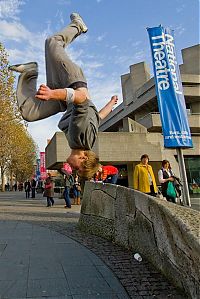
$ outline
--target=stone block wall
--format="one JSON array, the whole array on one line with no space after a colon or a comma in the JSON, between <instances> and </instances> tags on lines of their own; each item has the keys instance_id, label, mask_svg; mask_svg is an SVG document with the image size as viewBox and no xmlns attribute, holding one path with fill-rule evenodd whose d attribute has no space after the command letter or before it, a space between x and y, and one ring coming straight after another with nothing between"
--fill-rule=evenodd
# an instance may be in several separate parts
<instances>
[{"instance_id":1,"label":"stone block wall","mask_svg":"<svg viewBox=\"0 0 200 299\"><path fill-rule=\"evenodd\" d=\"M195 299L200 298L200 213L196 211L170 203L166 201L148 196L142 193L129 188L115 185L89 182L86 182L83 199L79 224L81 229L108 239L120 245L139 253L148 260L179 288L183 289L188 294L189 298Z\"/></svg>"}]
</instances>

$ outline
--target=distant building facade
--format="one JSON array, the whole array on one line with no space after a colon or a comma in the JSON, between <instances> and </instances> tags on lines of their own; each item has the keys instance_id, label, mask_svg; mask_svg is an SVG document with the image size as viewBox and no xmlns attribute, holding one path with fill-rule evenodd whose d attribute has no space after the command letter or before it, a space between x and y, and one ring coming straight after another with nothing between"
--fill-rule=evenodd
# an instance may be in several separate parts
<instances>
[{"instance_id":1,"label":"distant building facade","mask_svg":"<svg viewBox=\"0 0 200 299\"><path fill-rule=\"evenodd\" d=\"M158 107L154 78L151 78L149 68L145 62L141 62L130 66L130 72L121 76L123 102L115 109L102 121L100 125L97 144L95 144L94 151L98 153L101 163L106 164L111 163L119 168L119 183L126 186L133 187L133 173L135 165L139 162L141 155L145 153L149 155L151 164L153 168L156 178L158 170L161 166L161 162L164 158L169 160L175 173L179 176L179 170L177 160L176 150L164 148L161 123ZM199 61L200 55L200 45L196 45L182 50L183 63L180 67L181 76L188 115L189 123L193 141L194 148L183 150L190 192L195 196L200 196L200 65ZM46 148L46 158L47 168L52 169L59 169L66 158L66 156L71 152L63 132L57 132L52 139Z\"/></svg>"}]
</instances>

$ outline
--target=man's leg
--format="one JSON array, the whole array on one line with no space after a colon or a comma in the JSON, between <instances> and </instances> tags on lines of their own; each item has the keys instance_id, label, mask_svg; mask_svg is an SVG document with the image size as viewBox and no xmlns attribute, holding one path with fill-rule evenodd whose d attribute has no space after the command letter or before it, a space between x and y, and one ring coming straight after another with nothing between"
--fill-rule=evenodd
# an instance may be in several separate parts
<instances>
[{"instance_id":1,"label":"man's leg","mask_svg":"<svg viewBox=\"0 0 200 299\"><path fill-rule=\"evenodd\" d=\"M87 86L86 80L80 67L73 63L65 52L64 47L70 43L77 35L81 34L80 24L72 20L72 23L54 36L46 40L46 47L45 51L46 61L47 85L51 88L62 88L69 87L72 83L79 82L83 82L83 87ZM66 102L54 101L53 100L45 101L39 100L34 97L37 91L37 86L36 88L38 74L37 69L37 63L32 63L24 66L24 70L21 66L16 67L11 65L10 70L16 70L21 73L18 80L17 95L18 104L23 118L28 121L34 121L46 118L59 112L64 112L67 108Z\"/></svg>"},{"instance_id":2,"label":"man's leg","mask_svg":"<svg viewBox=\"0 0 200 299\"><path fill-rule=\"evenodd\" d=\"M52 206L54 205L54 201L53 197L50 197L50 199Z\"/></svg>"},{"instance_id":3,"label":"man's leg","mask_svg":"<svg viewBox=\"0 0 200 299\"><path fill-rule=\"evenodd\" d=\"M71 203L69 195L69 187L65 187L65 194L64 192L65 195L64 196L66 204L66 207L71 208Z\"/></svg>"},{"instance_id":4,"label":"man's leg","mask_svg":"<svg viewBox=\"0 0 200 299\"><path fill-rule=\"evenodd\" d=\"M49 197L47 197L47 207L50 207L51 206L51 202Z\"/></svg>"},{"instance_id":5,"label":"man's leg","mask_svg":"<svg viewBox=\"0 0 200 299\"><path fill-rule=\"evenodd\" d=\"M43 119L55 114L59 112L62 112L66 110L66 105L62 104L58 101L48 100L50 101L44 101L36 99L35 95L37 91L37 79L38 75L37 66L35 63L35 66L31 68L27 67L20 75L18 80L17 93L17 98L19 107L23 118L28 121L33 121ZM12 66L10 69L12 70Z\"/></svg>"},{"instance_id":6,"label":"man's leg","mask_svg":"<svg viewBox=\"0 0 200 299\"><path fill-rule=\"evenodd\" d=\"M118 175L119 174L114 174L116 175L112 175L111 180L111 184L116 184L117 183Z\"/></svg>"},{"instance_id":7,"label":"man's leg","mask_svg":"<svg viewBox=\"0 0 200 299\"><path fill-rule=\"evenodd\" d=\"M46 40L45 47L46 68L47 84L51 89L60 88L65 88L76 82L83 82L83 87L87 86L85 77L80 67L71 61L64 48L71 43L77 36L86 31L81 23L85 25L80 17L78 18L72 16L77 14L72 14L71 17L72 22L66 27L61 31L55 34L51 37Z\"/></svg>"},{"instance_id":8,"label":"man's leg","mask_svg":"<svg viewBox=\"0 0 200 299\"><path fill-rule=\"evenodd\" d=\"M32 190L32 198L35 198L35 187L33 187Z\"/></svg>"}]
</instances>

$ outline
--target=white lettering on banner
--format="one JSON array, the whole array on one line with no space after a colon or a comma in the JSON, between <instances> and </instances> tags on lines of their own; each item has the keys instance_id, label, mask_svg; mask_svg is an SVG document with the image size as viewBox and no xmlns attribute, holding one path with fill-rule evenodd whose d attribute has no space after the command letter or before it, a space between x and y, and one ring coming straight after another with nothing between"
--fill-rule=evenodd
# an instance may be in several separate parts
<instances>
[{"instance_id":1,"label":"white lettering on banner","mask_svg":"<svg viewBox=\"0 0 200 299\"><path fill-rule=\"evenodd\" d=\"M191 136L184 136L186 135L180 136L175 136L171 135L173 136L165 136L165 138L166 140L171 139L185 139L192 140Z\"/></svg>"},{"instance_id":2,"label":"white lettering on banner","mask_svg":"<svg viewBox=\"0 0 200 299\"><path fill-rule=\"evenodd\" d=\"M166 34L162 33L162 35L152 37L153 42L152 46L153 46L154 57L155 61L156 75L158 82L158 88L161 90L166 90L170 87L169 76L168 74L170 71L172 79L174 88L176 93L181 94L182 94L182 92L179 88L179 84L176 71L177 65L173 40L173 36ZM169 66L169 70L167 67L167 59L168 57ZM164 49L166 46L167 58Z\"/></svg>"},{"instance_id":3,"label":"white lettering on banner","mask_svg":"<svg viewBox=\"0 0 200 299\"><path fill-rule=\"evenodd\" d=\"M166 140L171 139L186 139L191 140L191 136L188 135L190 134L186 131L169 131L169 134L171 135L165 136L165 138Z\"/></svg>"}]
</instances>

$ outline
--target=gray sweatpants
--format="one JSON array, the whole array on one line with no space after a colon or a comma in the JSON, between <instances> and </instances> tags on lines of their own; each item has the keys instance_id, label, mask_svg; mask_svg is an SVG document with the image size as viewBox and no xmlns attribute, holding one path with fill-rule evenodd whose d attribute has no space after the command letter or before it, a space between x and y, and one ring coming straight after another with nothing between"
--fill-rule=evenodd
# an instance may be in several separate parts
<instances>
[{"instance_id":1,"label":"gray sweatpants","mask_svg":"<svg viewBox=\"0 0 200 299\"><path fill-rule=\"evenodd\" d=\"M75 24L72 23L51 37L46 39L45 46L46 72L47 82L47 86L53 89L70 87L69 86L73 83L80 81L86 83L86 79L80 67L73 63L65 51L65 47L73 41L79 34L79 30ZM38 72L34 69L30 69L20 74L18 81L17 92L17 99L20 110L24 119L28 121L33 121L43 119L60 112L67 111L67 103L64 101L57 101L51 100L45 101L36 99L35 95L37 91L37 82Z\"/></svg>"}]
</instances>

